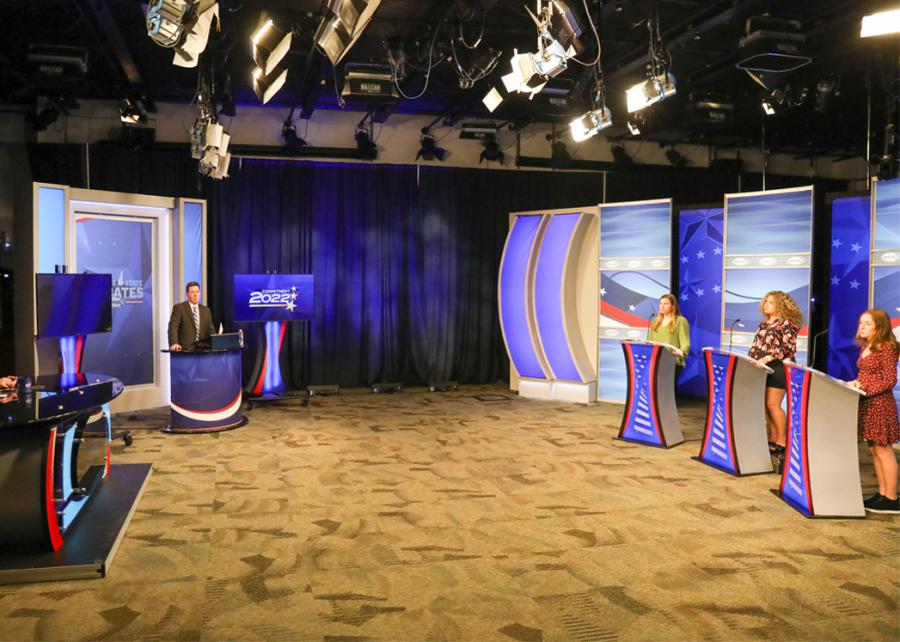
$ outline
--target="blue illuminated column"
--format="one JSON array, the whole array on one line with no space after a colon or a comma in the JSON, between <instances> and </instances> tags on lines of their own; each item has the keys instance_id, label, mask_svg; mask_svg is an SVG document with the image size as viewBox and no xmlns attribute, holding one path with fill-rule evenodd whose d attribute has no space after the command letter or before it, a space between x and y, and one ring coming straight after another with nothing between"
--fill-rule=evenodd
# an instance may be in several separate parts
<instances>
[{"instance_id":1,"label":"blue illuminated column","mask_svg":"<svg viewBox=\"0 0 900 642\"><path fill-rule=\"evenodd\" d=\"M280 367L280 355L288 322L268 321L261 325L261 342L264 349L259 351L256 364L251 380L251 389L253 397L264 397L285 391L285 386Z\"/></svg>"},{"instance_id":2,"label":"blue illuminated column","mask_svg":"<svg viewBox=\"0 0 900 642\"><path fill-rule=\"evenodd\" d=\"M537 337L536 324L533 314L533 279L536 254L549 217L537 215L522 215L515 218L508 236L501 261L499 281L499 305L501 328L509 357L519 376L525 378L544 380L549 379L549 369Z\"/></svg>"},{"instance_id":3,"label":"blue illuminated column","mask_svg":"<svg viewBox=\"0 0 900 642\"><path fill-rule=\"evenodd\" d=\"M567 213L551 215L542 240L535 273L534 292L534 309L540 344L553 379L582 383L594 378L578 324L575 297L575 291L578 285L575 272L580 247L590 222L590 216L584 213Z\"/></svg>"}]
</instances>

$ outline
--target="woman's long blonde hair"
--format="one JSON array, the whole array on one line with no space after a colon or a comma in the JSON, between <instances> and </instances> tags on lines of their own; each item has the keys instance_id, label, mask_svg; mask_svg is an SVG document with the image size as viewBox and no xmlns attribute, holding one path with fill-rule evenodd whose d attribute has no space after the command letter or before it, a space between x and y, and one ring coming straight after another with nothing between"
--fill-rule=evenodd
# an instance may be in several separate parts
<instances>
[{"instance_id":1,"label":"woman's long blonde hair","mask_svg":"<svg viewBox=\"0 0 900 642\"><path fill-rule=\"evenodd\" d=\"M875 326L875 334L873 338L868 341L862 338L857 334L855 338L858 346L863 347L867 344L872 351L878 351L885 345L893 347L896 352L900 352L900 344L897 340L892 331L890 317L887 312L881 309L869 309L860 315L860 319L863 315L868 314L872 319Z\"/></svg>"},{"instance_id":2,"label":"woman's long blonde hair","mask_svg":"<svg viewBox=\"0 0 900 642\"><path fill-rule=\"evenodd\" d=\"M672 309L672 318L669 324L669 331L674 333L677 320L680 315L680 311L677 298L672 293L667 293L659 297L661 301L664 299L670 302ZM658 330L661 325L663 320L663 315L658 313L653 326L654 331Z\"/></svg>"},{"instance_id":3,"label":"woman's long blonde hair","mask_svg":"<svg viewBox=\"0 0 900 642\"><path fill-rule=\"evenodd\" d=\"M792 321L799 329L803 324L803 315L796 303L789 294L783 291L775 290L767 293L761 300L759 305L760 313L767 322L769 319L764 310L765 303L770 296L774 298L778 317Z\"/></svg>"}]
</instances>

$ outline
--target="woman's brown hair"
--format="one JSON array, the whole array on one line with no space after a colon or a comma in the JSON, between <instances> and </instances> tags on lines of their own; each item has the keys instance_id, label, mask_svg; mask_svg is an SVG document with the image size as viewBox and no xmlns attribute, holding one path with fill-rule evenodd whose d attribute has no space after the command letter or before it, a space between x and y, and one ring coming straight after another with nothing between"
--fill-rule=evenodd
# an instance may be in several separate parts
<instances>
[{"instance_id":1,"label":"woman's brown hair","mask_svg":"<svg viewBox=\"0 0 900 642\"><path fill-rule=\"evenodd\" d=\"M868 341L860 337L858 333L855 338L858 346L863 347L868 345L871 351L879 351L884 345L892 346L895 352L900 352L900 344L897 340L892 331L890 318L887 312L881 309L869 309L860 315L860 319L867 314L872 318L875 326L875 335Z\"/></svg>"},{"instance_id":2,"label":"woman's brown hair","mask_svg":"<svg viewBox=\"0 0 900 642\"><path fill-rule=\"evenodd\" d=\"M764 311L765 302L770 296L774 298L778 317L791 321L800 329L803 324L803 318L802 313L799 308L790 295L783 291L778 290L768 292L761 300L759 306L760 312L764 319L768 322L768 317Z\"/></svg>"},{"instance_id":3,"label":"woman's brown hair","mask_svg":"<svg viewBox=\"0 0 900 642\"><path fill-rule=\"evenodd\" d=\"M672 319L669 324L669 331L674 333L677 320L680 315L680 311L677 298L672 293L666 293L659 297L660 300L664 299L670 302L672 309ZM658 314L654 323L653 328L654 331L658 330L663 320L663 314Z\"/></svg>"}]
</instances>

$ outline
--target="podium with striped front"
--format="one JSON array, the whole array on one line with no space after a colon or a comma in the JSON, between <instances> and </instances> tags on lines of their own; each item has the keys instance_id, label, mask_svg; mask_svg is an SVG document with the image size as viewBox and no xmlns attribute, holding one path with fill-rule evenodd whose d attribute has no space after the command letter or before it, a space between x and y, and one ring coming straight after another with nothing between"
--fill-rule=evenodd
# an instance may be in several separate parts
<instances>
[{"instance_id":1,"label":"podium with striped front","mask_svg":"<svg viewBox=\"0 0 900 642\"><path fill-rule=\"evenodd\" d=\"M772 372L772 368L757 365L753 359L741 354L705 347L703 351L708 381L708 402L705 429L700 452L696 460L734 475L739 476L773 472L772 460L769 452L765 418L765 393L766 375Z\"/></svg>"},{"instance_id":2,"label":"podium with striped front","mask_svg":"<svg viewBox=\"0 0 900 642\"><path fill-rule=\"evenodd\" d=\"M622 341L622 347L625 357L627 381L625 410L618 439L664 448L676 446L684 441L675 403L675 371L676 361L670 345L656 342L644 341Z\"/></svg>"}]
</instances>

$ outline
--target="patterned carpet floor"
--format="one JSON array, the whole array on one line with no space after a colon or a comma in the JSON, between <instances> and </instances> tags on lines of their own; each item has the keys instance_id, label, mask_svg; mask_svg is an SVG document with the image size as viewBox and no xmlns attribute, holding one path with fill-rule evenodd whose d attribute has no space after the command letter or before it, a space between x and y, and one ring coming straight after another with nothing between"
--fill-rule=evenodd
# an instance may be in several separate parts
<instances>
[{"instance_id":1,"label":"patterned carpet floor","mask_svg":"<svg viewBox=\"0 0 900 642\"><path fill-rule=\"evenodd\" d=\"M132 447L114 446L115 463L150 462L155 470L106 579L0 587L0 640L463 640L612 642L618 640L899 640L900 631L900 518L873 515L864 520L807 520L770 493L780 479L772 474L737 479L689 459L699 451L705 406L689 401L680 410L686 443L668 451L614 441L623 407L604 403L587 406L525 400L497 385L440 394L412 390L388 396L346 390L303 407L296 402L253 408L249 425L235 431L203 435L169 435L150 430L168 422L165 410L115 417L114 428L135 430ZM864 490L872 492L874 479L867 450L860 448Z\"/></svg>"}]
</instances>

